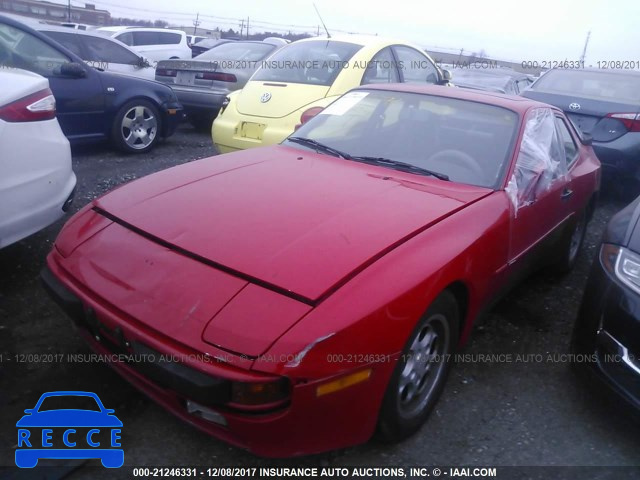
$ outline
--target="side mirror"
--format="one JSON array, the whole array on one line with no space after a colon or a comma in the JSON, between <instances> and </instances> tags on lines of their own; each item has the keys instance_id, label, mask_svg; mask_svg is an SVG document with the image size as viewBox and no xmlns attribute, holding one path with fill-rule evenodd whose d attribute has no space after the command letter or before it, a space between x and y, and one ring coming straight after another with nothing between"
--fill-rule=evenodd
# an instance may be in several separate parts
<instances>
[{"instance_id":1,"label":"side mirror","mask_svg":"<svg viewBox=\"0 0 640 480\"><path fill-rule=\"evenodd\" d=\"M447 82L451 81L452 77L452 75L450 71L446 69L443 69L442 72L442 76L443 80Z\"/></svg>"},{"instance_id":2,"label":"side mirror","mask_svg":"<svg viewBox=\"0 0 640 480\"><path fill-rule=\"evenodd\" d=\"M65 63L60 66L60 74L63 76L73 78L83 78L87 76L87 73L84 67L78 63L72 62L70 63Z\"/></svg>"},{"instance_id":3,"label":"side mirror","mask_svg":"<svg viewBox=\"0 0 640 480\"><path fill-rule=\"evenodd\" d=\"M137 66L140 68L144 68L149 67L151 66L149 62L144 56L139 57L139 58Z\"/></svg>"},{"instance_id":4,"label":"side mirror","mask_svg":"<svg viewBox=\"0 0 640 480\"><path fill-rule=\"evenodd\" d=\"M581 143L588 146L592 145L593 141L593 137L591 134L587 133L582 133L581 136Z\"/></svg>"},{"instance_id":5,"label":"side mirror","mask_svg":"<svg viewBox=\"0 0 640 480\"><path fill-rule=\"evenodd\" d=\"M30 414L34 413L34 410L32 409L25 409L24 412L26 414Z\"/></svg>"}]
</instances>

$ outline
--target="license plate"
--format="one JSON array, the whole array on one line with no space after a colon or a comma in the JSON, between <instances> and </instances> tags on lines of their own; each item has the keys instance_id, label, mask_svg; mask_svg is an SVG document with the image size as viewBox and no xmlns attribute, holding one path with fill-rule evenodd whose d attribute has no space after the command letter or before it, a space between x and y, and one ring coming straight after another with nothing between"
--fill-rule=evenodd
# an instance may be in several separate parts
<instances>
[{"instance_id":1,"label":"license plate","mask_svg":"<svg viewBox=\"0 0 640 480\"><path fill-rule=\"evenodd\" d=\"M195 81L195 73L193 72L177 72L176 81L177 84L186 85L194 85Z\"/></svg>"},{"instance_id":2,"label":"license plate","mask_svg":"<svg viewBox=\"0 0 640 480\"><path fill-rule=\"evenodd\" d=\"M254 139L258 140L262 140L262 138L266 125L257 123L249 122L243 122L240 131L240 136L242 137Z\"/></svg>"}]
</instances>

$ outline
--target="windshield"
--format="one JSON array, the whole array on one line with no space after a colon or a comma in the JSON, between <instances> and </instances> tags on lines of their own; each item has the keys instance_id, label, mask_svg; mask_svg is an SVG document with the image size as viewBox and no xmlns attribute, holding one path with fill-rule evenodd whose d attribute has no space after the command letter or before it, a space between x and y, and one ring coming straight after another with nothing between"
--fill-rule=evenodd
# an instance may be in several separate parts
<instances>
[{"instance_id":1,"label":"windshield","mask_svg":"<svg viewBox=\"0 0 640 480\"><path fill-rule=\"evenodd\" d=\"M297 130L291 137L311 139L344 154L348 157L363 157L382 158L405 163L446 176L452 181L491 188L496 188L500 185L511 153L519 118L516 113L500 107L464 100L412 93L370 90L356 90L343 96ZM292 140L284 143L299 148L306 148L331 154L327 148L317 149L309 142L301 147L301 142Z\"/></svg>"},{"instance_id":2,"label":"windshield","mask_svg":"<svg viewBox=\"0 0 640 480\"><path fill-rule=\"evenodd\" d=\"M635 103L640 102L640 75L633 74L558 69L546 73L530 88L534 90L583 97L606 101Z\"/></svg>"},{"instance_id":3,"label":"windshield","mask_svg":"<svg viewBox=\"0 0 640 480\"><path fill-rule=\"evenodd\" d=\"M317 40L294 43L284 47L263 63L261 67L254 75L252 80L322 85L327 86L331 85L341 70L347 66L350 59L363 46L345 42L326 40Z\"/></svg>"},{"instance_id":4,"label":"windshield","mask_svg":"<svg viewBox=\"0 0 640 480\"><path fill-rule=\"evenodd\" d=\"M244 42L233 42L223 44L205 52L195 57L199 60L206 60L228 62L233 65L237 64L242 65L249 63L248 67L255 68L259 66L259 61L263 59L276 48L274 45L264 43Z\"/></svg>"}]
</instances>

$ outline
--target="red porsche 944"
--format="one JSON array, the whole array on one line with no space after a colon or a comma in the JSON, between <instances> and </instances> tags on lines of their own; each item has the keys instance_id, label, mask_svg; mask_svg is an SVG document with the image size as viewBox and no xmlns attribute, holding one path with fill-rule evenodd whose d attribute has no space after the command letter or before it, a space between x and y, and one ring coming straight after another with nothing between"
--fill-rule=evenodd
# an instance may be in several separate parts
<instances>
[{"instance_id":1,"label":"red porsche 944","mask_svg":"<svg viewBox=\"0 0 640 480\"><path fill-rule=\"evenodd\" d=\"M319 452L366 442L375 432L393 442L417 432L438 399L451 366L451 354L467 340L474 321L523 275L545 264L566 272L576 261L599 190L601 167L589 144L558 108L524 98L444 87L406 85L365 86L349 92L304 124L280 145L232 153L186 164L139 179L90 203L65 225L48 257L42 280L54 299L68 312L94 350L101 354L128 353L132 361L111 364L123 377L178 417L217 437L263 456L288 456Z\"/></svg>"}]
</instances>

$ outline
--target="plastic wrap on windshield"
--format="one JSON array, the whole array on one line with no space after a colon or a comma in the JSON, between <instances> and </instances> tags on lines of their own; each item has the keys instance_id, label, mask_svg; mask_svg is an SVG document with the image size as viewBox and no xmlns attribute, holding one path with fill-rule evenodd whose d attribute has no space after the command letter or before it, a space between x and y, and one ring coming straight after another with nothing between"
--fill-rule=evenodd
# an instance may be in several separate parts
<instances>
[{"instance_id":1,"label":"plastic wrap on windshield","mask_svg":"<svg viewBox=\"0 0 640 480\"><path fill-rule=\"evenodd\" d=\"M532 203L542 194L550 189L554 181L565 177L567 169L564 145L556 128L555 115L551 109L543 108L537 108L529 111L523 136L514 172L505 190L514 205L516 216L519 209Z\"/></svg>"}]
</instances>

